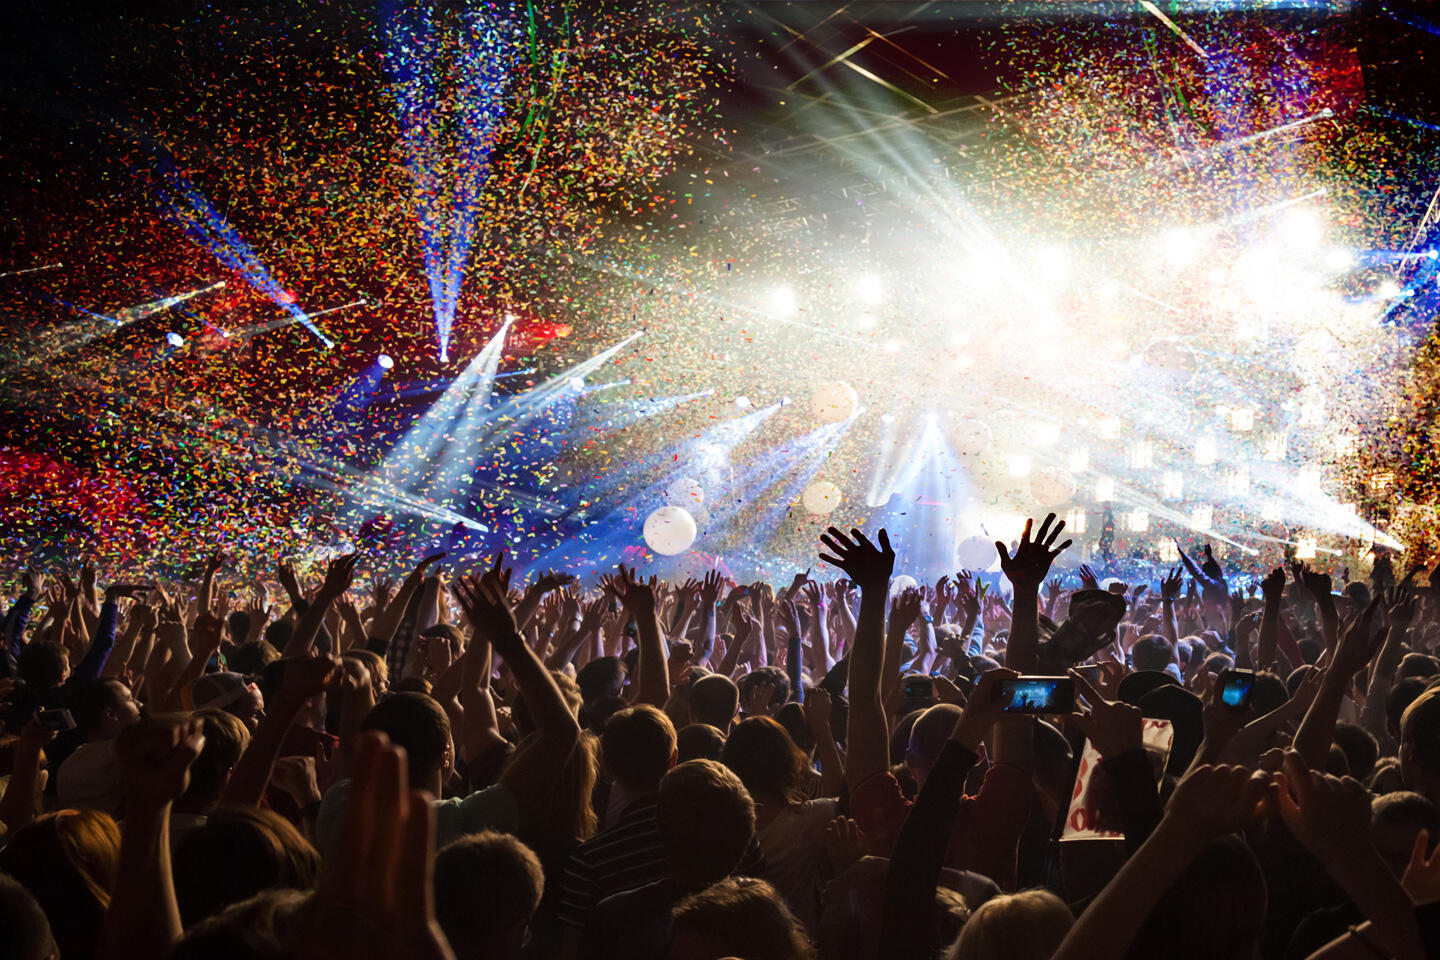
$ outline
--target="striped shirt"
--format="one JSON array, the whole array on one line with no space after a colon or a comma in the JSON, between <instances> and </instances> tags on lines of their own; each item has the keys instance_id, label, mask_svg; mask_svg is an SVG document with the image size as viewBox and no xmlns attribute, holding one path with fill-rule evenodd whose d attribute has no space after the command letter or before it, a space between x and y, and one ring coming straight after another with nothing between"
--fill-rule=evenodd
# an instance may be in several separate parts
<instances>
[{"instance_id":1,"label":"striped shirt","mask_svg":"<svg viewBox=\"0 0 1440 960\"><path fill-rule=\"evenodd\" d=\"M573 927L583 927L590 913L600 900L612 895L636 889L664 878L668 871L666 856L656 822L656 799L653 795L632 802L613 825L577 848L569 860L559 889L557 913L560 922Z\"/></svg>"}]
</instances>

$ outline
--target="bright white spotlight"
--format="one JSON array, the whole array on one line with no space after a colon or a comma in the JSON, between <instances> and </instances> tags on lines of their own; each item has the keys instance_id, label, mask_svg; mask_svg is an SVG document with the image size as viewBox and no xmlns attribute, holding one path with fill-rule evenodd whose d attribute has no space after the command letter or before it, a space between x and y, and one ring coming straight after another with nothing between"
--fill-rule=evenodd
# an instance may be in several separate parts
<instances>
[{"instance_id":1,"label":"bright white spotlight","mask_svg":"<svg viewBox=\"0 0 1440 960\"><path fill-rule=\"evenodd\" d=\"M1346 271L1354 267L1357 262L1353 252L1344 248L1332 248L1325 253L1323 261L1326 268L1337 272Z\"/></svg>"},{"instance_id":2,"label":"bright white spotlight","mask_svg":"<svg viewBox=\"0 0 1440 960\"><path fill-rule=\"evenodd\" d=\"M1160 245L1163 258L1170 265L1176 267L1188 266L1197 259L1200 249L1200 242L1194 230L1188 228L1178 227L1166 231L1162 236Z\"/></svg>"},{"instance_id":3,"label":"bright white spotlight","mask_svg":"<svg viewBox=\"0 0 1440 960\"><path fill-rule=\"evenodd\" d=\"M1023 477L1029 475L1031 468L1031 460L1029 456L1023 455L1016 455L1009 458L1008 464L1009 470L1009 475L1013 477Z\"/></svg>"},{"instance_id":4,"label":"bright white spotlight","mask_svg":"<svg viewBox=\"0 0 1440 960\"><path fill-rule=\"evenodd\" d=\"M1279 433L1269 433L1265 438L1262 445L1262 456L1266 461L1275 462L1282 462L1286 456L1286 439L1284 435Z\"/></svg>"},{"instance_id":5,"label":"bright white spotlight","mask_svg":"<svg viewBox=\"0 0 1440 960\"><path fill-rule=\"evenodd\" d=\"M956 369L962 370L969 369L974 364L974 358L967 354L958 354L953 361Z\"/></svg>"},{"instance_id":6,"label":"bright white spotlight","mask_svg":"<svg viewBox=\"0 0 1440 960\"><path fill-rule=\"evenodd\" d=\"M387 354L381 353L376 360L380 368L386 370L393 368L394 362L392 358Z\"/></svg>"},{"instance_id":7,"label":"bright white spotlight","mask_svg":"<svg viewBox=\"0 0 1440 960\"><path fill-rule=\"evenodd\" d=\"M1067 512L1065 519L1066 528L1068 532L1076 534L1085 534L1087 526L1087 515L1085 511L1081 510L1074 510Z\"/></svg>"},{"instance_id":8,"label":"bright white spotlight","mask_svg":"<svg viewBox=\"0 0 1440 960\"><path fill-rule=\"evenodd\" d=\"M1227 494L1233 497L1240 497L1246 495L1249 491L1250 480L1248 470L1242 467L1235 470L1228 475L1225 482Z\"/></svg>"},{"instance_id":9,"label":"bright white spotlight","mask_svg":"<svg viewBox=\"0 0 1440 960\"><path fill-rule=\"evenodd\" d=\"M1089 469L1089 455L1087 450L1080 449L1072 452L1069 456L1068 461L1069 469L1074 472L1083 472Z\"/></svg>"},{"instance_id":10,"label":"bright white spotlight","mask_svg":"<svg viewBox=\"0 0 1440 960\"><path fill-rule=\"evenodd\" d=\"M880 279L873 275L861 275L856 282L856 296L862 302L868 304L877 304L883 299L884 293L883 285Z\"/></svg>"},{"instance_id":11,"label":"bright white spotlight","mask_svg":"<svg viewBox=\"0 0 1440 960\"><path fill-rule=\"evenodd\" d=\"M887 413L881 415L880 419L883 424L893 424L897 418L893 414Z\"/></svg>"},{"instance_id":12,"label":"bright white spotlight","mask_svg":"<svg viewBox=\"0 0 1440 960\"><path fill-rule=\"evenodd\" d=\"M1102 439L1112 440L1118 437L1123 425L1121 421L1117 418L1111 417L1106 417L1101 419L1098 425L1098 430L1099 434Z\"/></svg>"},{"instance_id":13,"label":"bright white spotlight","mask_svg":"<svg viewBox=\"0 0 1440 960\"><path fill-rule=\"evenodd\" d=\"M1157 542L1157 551L1160 561L1164 563L1175 563L1179 561L1179 549L1171 538L1166 538Z\"/></svg>"},{"instance_id":14,"label":"bright white spotlight","mask_svg":"<svg viewBox=\"0 0 1440 960\"><path fill-rule=\"evenodd\" d=\"M1208 505L1201 505L1194 508L1191 514L1191 523L1196 529L1203 530L1209 530L1213 522L1213 508Z\"/></svg>"},{"instance_id":15,"label":"bright white spotlight","mask_svg":"<svg viewBox=\"0 0 1440 960\"><path fill-rule=\"evenodd\" d=\"M1149 512L1143 509L1135 509L1130 511L1127 519L1129 530L1133 532L1144 532L1148 530L1149 520Z\"/></svg>"},{"instance_id":16,"label":"bright white spotlight","mask_svg":"<svg viewBox=\"0 0 1440 960\"><path fill-rule=\"evenodd\" d=\"M169 332L166 336L166 340L169 345L173 347L181 347L185 342L184 337L175 332Z\"/></svg>"},{"instance_id":17,"label":"bright white spotlight","mask_svg":"<svg viewBox=\"0 0 1440 960\"><path fill-rule=\"evenodd\" d=\"M1326 224L1315 210L1301 207L1293 207L1284 214L1278 226L1279 237L1286 245L1299 249L1316 249L1323 239Z\"/></svg>"},{"instance_id":18,"label":"bright white spotlight","mask_svg":"<svg viewBox=\"0 0 1440 960\"><path fill-rule=\"evenodd\" d=\"M1162 478L1162 498L1169 500L1177 500L1183 498L1183 477L1180 471L1166 471Z\"/></svg>"},{"instance_id":19,"label":"bright white spotlight","mask_svg":"<svg viewBox=\"0 0 1440 960\"><path fill-rule=\"evenodd\" d=\"M866 313L857 317L855 324L857 330L870 330L875 328L879 323L878 318L871 314Z\"/></svg>"},{"instance_id":20,"label":"bright white spotlight","mask_svg":"<svg viewBox=\"0 0 1440 960\"><path fill-rule=\"evenodd\" d=\"M1066 250L1060 246L1050 245L1040 249L1037 258L1037 267L1043 279L1055 284L1063 282L1068 272L1069 266L1069 258Z\"/></svg>"},{"instance_id":21,"label":"bright white spotlight","mask_svg":"<svg viewBox=\"0 0 1440 960\"><path fill-rule=\"evenodd\" d=\"M884 352L891 354L897 353L904 348L904 342L898 338L891 337L885 340L882 344L882 348Z\"/></svg>"},{"instance_id":22,"label":"bright white spotlight","mask_svg":"<svg viewBox=\"0 0 1440 960\"><path fill-rule=\"evenodd\" d=\"M569 380L569 386L573 389L577 391L583 390L585 386L585 383L583 379L578 377L574 377Z\"/></svg>"},{"instance_id":23,"label":"bright white spotlight","mask_svg":"<svg viewBox=\"0 0 1440 960\"><path fill-rule=\"evenodd\" d=\"M1146 440L1132 445L1129 449L1127 457L1128 465L1135 469L1147 469L1153 466L1153 445Z\"/></svg>"},{"instance_id":24,"label":"bright white spotlight","mask_svg":"<svg viewBox=\"0 0 1440 960\"><path fill-rule=\"evenodd\" d=\"M1268 522L1278 522L1283 519L1283 515L1280 504L1274 501L1268 501L1262 506L1261 513L1261 520Z\"/></svg>"},{"instance_id":25,"label":"bright white spotlight","mask_svg":"<svg viewBox=\"0 0 1440 960\"><path fill-rule=\"evenodd\" d=\"M1215 441L1208 437L1202 437L1195 443L1195 459L1198 465L1213 465L1217 458L1217 449Z\"/></svg>"},{"instance_id":26,"label":"bright white spotlight","mask_svg":"<svg viewBox=\"0 0 1440 960\"><path fill-rule=\"evenodd\" d=\"M1107 503L1114 500L1115 486L1113 479L1103 477L1096 480L1095 493L1095 498L1097 502Z\"/></svg>"},{"instance_id":27,"label":"bright white spotlight","mask_svg":"<svg viewBox=\"0 0 1440 960\"><path fill-rule=\"evenodd\" d=\"M1234 407L1229 410L1230 429L1239 432L1248 432L1254 428L1255 414L1254 409L1246 407Z\"/></svg>"},{"instance_id":28,"label":"bright white spotlight","mask_svg":"<svg viewBox=\"0 0 1440 960\"><path fill-rule=\"evenodd\" d=\"M1401 287L1393 280L1388 279L1381 282L1375 289L1375 297L1382 299L1393 299L1401 294Z\"/></svg>"},{"instance_id":29,"label":"bright white spotlight","mask_svg":"<svg viewBox=\"0 0 1440 960\"><path fill-rule=\"evenodd\" d=\"M798 310L798 303L793 289L786 287L776 287L770 292L769 301L771 311L777 315L787 317L795 315Z\"/></svg>"},{"instance_id":30,"label":"bright white spotlight","mask_svg":"<svg viewBox=\"0 0 1440 960\"><path fill-rule=\"evenodd\" d=\"M1295 555L1296 558L1302 560L1312 560L1316 558L1317 552L1317 543L1313 538L1307 537L1302 537L1297 540Z\"/></svg>"},{"instance_id":31,"label":"bright white spotlight","mask_svg":"<svg viewBox=\"0 0 1440 960\"><path fill-rule=\"evenodd\" d=\"M742 395L736 397L734 402L736 407L743 410L751 407L751 400L746 396Z\"/></svg>"},{"instance_id":32,"label":"bright white spotlight","mask_svg":"<svg viewBox=\"0 0 1440 960\"><path fill-rule=\"evenodd\" d=\"M1053 446L1058 443L1061 435L1061 425L1053 422L1046 422L1037 425L1034 429L1034 437L1037 444L1044 446Z\"/></svg>"}]
</instances>

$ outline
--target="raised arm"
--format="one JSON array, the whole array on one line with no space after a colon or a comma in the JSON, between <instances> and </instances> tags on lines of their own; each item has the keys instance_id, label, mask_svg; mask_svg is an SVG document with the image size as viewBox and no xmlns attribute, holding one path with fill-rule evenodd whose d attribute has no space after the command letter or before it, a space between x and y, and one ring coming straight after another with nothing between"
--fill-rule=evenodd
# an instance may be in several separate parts
<instances>
[{"instance_id":1,"label":"raised arm","mask_svg":"<svg viewBox=\"0 0 1440 960\"><path fill-rule=\"evenodd\" d=\"M359 554L350 554L331 559L325 580L316 596L300 617L283 652L286 658L309 657L316 636L332 603L343 595L353 581L355 566Z\"/></svg>"},{"instance_id":2,"label":"raised arm","mask_svg":"<svg viewBox=\"0 0 1440 960\"><path fill-rule=\"evenodd\" d=\"M1343 698L1353 682L1354 674L1368 663L1377 645L1370 635L1375 612L1379 609L1380 597L1378 593L1367 610L1352 624L1339 644L1318 692L1306 713L1296 733L1293 746L1309 768L1324 770Z\"/></svg>"},{"instance_id":3,"label":"raised arm","mask_svg":"<svg viewBox=\"0 0 1440 960\"><path fill-rule=\"evenodd\" d=\"M881 674L883 666L885 634L885 609L895 557L887 532L882 528L877 535L878 547L856 528L849 537L833 526L820 539L830 552L819 558L841 569L862 591L855 640L851 649L849 671L850 706L847 724L847 747L846 784L852 790L870 776L887 770L889 763L888 743L889 737L881 696Z\"/></svg>"},{"instance_id":4,"label":"raised arm","mask_svg":"<svg viewBox=\"0 0 1440 960\"><path fill-rule=\"evenodd\" d=\"M328 657L300 657L286 660L280 692L268 705L268 711L259 724L249 746L241 756L221 798L222 802L258 806L269 782L273 767L287 733L308 700L336 686L343 675L339 661Z\"/></svg>"},{"instance_id":5,"label":"raised arm","mask_svg":"<svg viewBox=\"0 0 1440 960\"><path fill-rule=\"evenodd\" d=\"M660 628L654 584L646 584L638 579L633 568L628 570L621 564L618 576L606 580L607 588L616 594L625 608L636 621L639 652L637 663L636 704L650 704L663 711L670 692L666 645Z\"/></svg>"},{"instance_id":6,"label":"raised arm","mask_svg":"<svg viewBox=\"0 0 1440 960\"><path fill-rule=\"evenodd\" d=\"M1404 640L1418 612L1418 598L1406 591L1398 591L1389 600L1386 615L1389 631L1370 669L1365 703L1360 716L1360 724L1377 738L1386 753L1394 747L1386 728L1385 703L1393 685L1395 671L1404 651Z\"/></svg>"}]
</instances>

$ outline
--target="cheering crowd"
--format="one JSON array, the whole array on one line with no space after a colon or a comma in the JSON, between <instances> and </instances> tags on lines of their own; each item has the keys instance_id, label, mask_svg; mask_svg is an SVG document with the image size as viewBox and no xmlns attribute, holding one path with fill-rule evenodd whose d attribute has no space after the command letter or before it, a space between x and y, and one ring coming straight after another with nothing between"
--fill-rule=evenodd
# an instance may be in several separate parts
<instances>
[{"instance_id":1,"label":"cheering crowd","mask_svg":"<svg viewBox=\"0 0 1440 960\"><path fill-rule=\"evenodd\" d=\"M965 573L903 588L887 532L828 531L818 558L844 579L797 577L788 585L644 579L626 567L590 586L561 571L513 580L502 553L480 570L447 569L443 553L423 558L398 585L350 554L312 571L280 563L272 583L235 581L218 554L189 582L104 582L96 567L24 572L5 607L0 664L0 955L18 960L149 958L534 958L656 960L1080 960L1084 958L1440 958L1440 676L1440 578L1418 568L1399 581L1377 562L1371 582L1338 582L1311 568L1227 571L1208 548L1157 583L1103 583L1082 565L1077 585L1051 573L1068 542L1052 514L1012 545L997 544L1004 589ZM1016 677L1064 678L1025 687L1075 692L1064 703L1013 697Z\"/></svg>"}]
</instances>

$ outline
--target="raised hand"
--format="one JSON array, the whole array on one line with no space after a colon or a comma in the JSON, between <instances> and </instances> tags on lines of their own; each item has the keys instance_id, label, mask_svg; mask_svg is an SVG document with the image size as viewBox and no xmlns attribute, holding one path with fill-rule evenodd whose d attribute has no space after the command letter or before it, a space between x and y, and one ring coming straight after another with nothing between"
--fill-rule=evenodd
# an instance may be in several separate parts
<instances>
[{"instance_id":1,"label":"raised hand","mask_svg":"<svg viewBox=\"0 0 1440 960\"><path fill-rule=\"evenodd\" d=\"M1268 773L1235 766L1206 766L1193 769L1177 786L1166 809L1165 821L1199 842L1218 836L1242 830L1264 819L1271 807L1272 781Z\"/></svg>"},{"instance_id":2,"label":"raised hand","mask_svg":"<svg viewBox=\"0 0 1440 960\"><path fill-rule=\"evenodd\" d=\"M1297 752L1287 750L1283 765L1283 786L1277 793L1279 812L1292 833L1327 867L1346 860L1371 843L1369 827L1371 806L1368 791L1351 777L1340 778L1310 770Z\"/></svg>"},{"instance_id":3,"label":"raised hand","mask_svg":"<svg viewBox=\"0 0 1440 960\"><path fill-rule=\"evenodd\" d=\"M1379 611L1382 597L1377 593L1369 606L1350 624L1339 644L1334 656L1333 668L1348 678L1366 666L1385 639L1390 627L1383 628L1372 636L1371 628L1375 614Z\"/></svg>"},{"instance_id":4,"label":"raised hand","mask_svg":"<svg viewBox=\"0 0 1440 960\"><path fill-rule=\"evenodd\" d=\"M1263 596L1268 601L1277 601L1283 596L1283 592L1286 585L1286 577L1283 568L1276 567L1260 583Z\"/></svg>"},{"instance_id":5,"label":"raised hand","mask_svg":"<svg viewBox=\"0 0 1440 960\"><path fill-rule=\"evenodd\" d=\"M133 807L154 810L168 805L181 795L188 786L190 765L198 756L205 742L202 722L195 719L151 718L129 726L118 737L115 744L116 754L125 779L127 802Z\"/></svg>"},{"instance_id":6,"label":"raised hand","mask_svg":"<svg viewBox=\"0 0 1440 960\"><path fill-rule=\"evenodd\" d=\"M918 589L914 588L908 588L892 599L890 612L889 625L891 630L900 631L908 630L910 626L921 615L923 599Z\"/></svg>"},{"instance_id":7,"label":"raised hand","mask_svg":"<svg viewBox=\"0 0 1440 960\"><path fill-rule=\"evenodd\" d=\"M862 589L887 589L894 566L895 555L886 530L879 530L877 536L879 547L874 544L858 529L852 529L849 538L836 527L831 527L820 539L830 553L819 555L820 559L839 568Z\"/></svg>"},{"instance_id":8,"label":"raised hand","mask_svg":"<svg viewBox=\"0 0 1440 960\"><path fill-rule=\"evenodd\" d=\"M1071 668L1068 672L1080 694L1090 706L1089 714L1072 714L1069 719L1090 739L1104 760L1111 760L1142 747L1143 718L1140 709L1132 705L1107 699L1078 671Z\"/></svg>"},{"instance_id":9,"label":"raised hand","mask_svg":"<svg viewBox=\"0 0 1440 960\"><path fill-rule=\"evenodd\" d=\"M1057 517L1053 512L1046 516L1032 542L1031 536L1033 519L1027 519L1020 542L1013 556L1009 554L1004 543L998 540L995 544L1003 572L1017 588L1021 586L1032 587L1037 590L1046 577L1055 557L1072 544L1073 540L1067 539L1057 547L1053 546L1066 526L1062 519L1051 528Z\"/></svg>"},{"instance_id":10,"label":"raised hand","mask_svg":"<svg viewBox=\"0 0 1440 960\"><path fill-rule=\"evenodd\" d=\"M555 571L547 571L537 579L532 589L541 594L548 593L576 582L577 578L573 575L565 572Z\"/></svg>"},{"instance_id":11,"label":"raised hand","mask_svg":"<svg viewBox=\"0 0 1440 960\"><path fill-rule=\"evenodd\" d=\"M1413 845L1411 856L1403 875L1402 884L1407 892L1417 905L1424 905L1440 901L1440 846L1427 857L1427 852L1429 845L1429 830L1422 829L1417 836Z\"/></svg>"},{"instance_id":12,"label":"raised hand","mask_svg":"<svg viewBox=\"0 0 1440 960\"><path fill-rule=\"evenodd\" d=\"M973 753L978 751L981 742L990 729L1000 718L1004 709L1010 703L1010 695L1001 688L1002 682L1020 676L1015 671L1004 668L997 668L982 674L966 703L951 737Z\"/></svg>"},{"instance_id":13,"label":"raised hand","mask_svg":"<svg viewBox=\"0 0 1440 960\"><path fill-rule=\"evenodd\" d=\"M144 583L121 583L108 586L105 592L105 603L115 603L119 598L124 597L139 600L151 589L152 585Z\"/></svg>"},{"instance_id":14,"label":"raised hand","mask_svg":"<svg viewBox=\"0 0 1440 960\"><path fill-rule=\"evenodd\" d=\"M22 584L27 595L33 600L39 600L44 591L46 579L44 572L39 570L26 570L22 575Z\"/></svg>"},{"instance_id":15,"label":"raised hand","mask_svg":"<svg viewBox=\"0 0 1440 960\"><path fill-rule=\"evenodd\" d=\"M452 585L452 592L478 635L490 641L504 657L507 651L515 651L515 644L524 644L518 632L518 625L506 595L500 586L499 579L486 576L479 577L459 577Z\"/></svg>"},{"instance_id":16,"label":"raised hand","mask_svg":"<svg viewBox=\"0 0 1440 960\"><path fill-rule=\"evenodd\" d=\"M1160 589L1162 602L1173 602L1179 598L1183 584L1182 568L1176 567L1171 569L1167 575L1160 583Z\"/></svg>"},{"instance_id":17,"label":"raised hand","mask_svg":"<svg viewBox=\"0 0 1440 960\"><path fill-rule=\"evenodd\" d=\"M822 688L816 687L807 695L803 705L804 714L809 728L817 741L831 735L832 698L828 691Z\"/></svg>"},{"instance_id":18,"label":"raised hand","mask_svg":"<svg viewBox=\"0 0 1440 960\"><path fill-rule=\"evenodd\" d=\"M653 616L656 608L656 582L654 577L647 583L637 578L634 568L627 569L623 564L618 567L618 574L612 577L602 577L602 585L617 597L625 608L638 620L641 615Z\"/></svg>"},{"instance_id":19,"label":"raised hand","mask_svg":"<svg viewBox=\"0 0 1440 960\"><path fill-rule=\"evenodd\" d=\"M744 705L744 711L747 716L769 716L771 712L771 703L775 689L775 684L767 681L758 681L751 684Z\"/></svg>"},{"instance_id":20,"label":"raised hand","mask_svg":"<svg viewBox=\"0 0 1440 960\"><path fill-rule=\"evenodd\" d=\"M505 553L503 549L496 553L491 568L482 575L480 579L494 585L502 596L509 593L512 575L512 571L504 566Z\"/></svg>"},{"instance_id":21,"label":"raised hand","mask_svg":"<svg viewBox=\"0 0 1440 960\"><path fill-rule=\"evenodd\" d=\"M1406 632L1414 621L1419 611L1419 597L1409 590L1394 589L1386 595L1386 620L1392 631Z\"/></svg>"},{"instance_id":22,"label":"raised hand","mask_svg":"<svg viewBox=\"0 0 1440 960\"><path fill-rule=\"evenodd\" d=\"M1089 590L1093 590L1098 589L1098 578L1091 568L1086 564L1081 564L1078 568L1078 574L1081 580L1082 589Z\"/></svg>"},{"instance_id":23,"label":"raised hand","mask_svg":"<svg viewBox=\"0 0 1440 960\"><path fill-rule=\"evenodd\" d=\"M700 596L700 603L713 607L717 602L723 586L723 579L718 571L713 570L706 573L701 583Z\"/></svg>"},{"instance_id":24,"label":"raised hand","mask_svg":"<svg viewBox=\"0 0 1440 960\"><path fill-rule=\"evenodd\" d=\"M1333 611L1332 582L1330 576L1322 572L1315 571L1302 563L1296 563L1292 569L1296 580L1303 584L1314 600L1322 606L1322 611L1326 609Z\"/></svg>"},{"instance_id":25,"label":"raised hand","mask_svg":"<svg viewBox=\"0 0 1440 960\"><path fill-rule=\"evenodd\" d=\"M976 587L969 572L961 571L956 574L955 589L955 601L958 608L967 618L978 617L980 613L980 602Z\"/></svg>"}]
</instances>

